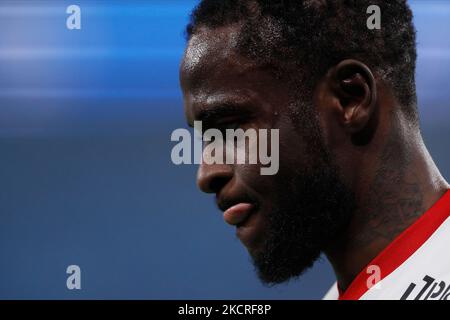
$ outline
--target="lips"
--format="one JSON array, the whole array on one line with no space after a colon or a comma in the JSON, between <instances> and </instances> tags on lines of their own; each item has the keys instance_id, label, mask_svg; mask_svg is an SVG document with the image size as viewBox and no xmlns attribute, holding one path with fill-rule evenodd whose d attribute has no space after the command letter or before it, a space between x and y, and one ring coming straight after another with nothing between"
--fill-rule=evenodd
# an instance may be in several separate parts
<instances>
[{"instance_id":1,"label":"lips","mask_svg":"<svg viewBox=\"0 0 450 320\"><path fill-rule=\"evenodd\" d=\"M225 210L223 215L224 219L228 224L236 226L243 223L250 216L252 212L255 207L255 205L251 203L239 203L232 206Z\"/></svg>"},{"instance_id":2,"label":"lips","mask_svg":"<svg viewBox=\"0 0 450 320\"><path fill-rule=\"evenodd\" d=\"M241 195L241 197L225 197L223 196L216 199L219 208L224 212L223 217L226 223L236 227L236 235L247 248L251 252L258 251L264 240L265 229L266 227L264 219L260 212L261 208L260 202L255 199Z\"/></svg>"}]
</instances>

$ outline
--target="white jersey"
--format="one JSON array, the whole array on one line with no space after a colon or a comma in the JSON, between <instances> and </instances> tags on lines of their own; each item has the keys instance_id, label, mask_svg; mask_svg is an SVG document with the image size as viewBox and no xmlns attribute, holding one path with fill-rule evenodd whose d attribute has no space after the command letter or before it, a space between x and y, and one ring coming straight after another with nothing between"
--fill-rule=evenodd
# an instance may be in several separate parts
<instances>
[{"instance_id":1,"label":"white jersey","mask_svg":"<svg viewBox=\"0 0 450 320\"><path fill-rule=\"evenodd\" d=\"M450 300L450 190L422 216L381 252L354 280L345 292L339 292L336 282L325 296L324 300L356 300L360 299L373 300Z\"/></svg>"}]
</instances>

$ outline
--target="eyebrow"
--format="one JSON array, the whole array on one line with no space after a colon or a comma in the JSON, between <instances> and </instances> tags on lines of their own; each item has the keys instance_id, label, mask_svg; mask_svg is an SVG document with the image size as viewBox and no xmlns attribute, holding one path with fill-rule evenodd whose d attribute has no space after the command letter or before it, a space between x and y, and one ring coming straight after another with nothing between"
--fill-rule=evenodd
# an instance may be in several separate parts
<instances>
[{"instance_id":1,"label":"eyebrow","mask_svg":"<svg viewBox=\"0 0 450 320\"><path fill-rule=\"evenodd\" d=\"M211 105L203 107L200 110L194 114L194 121L202 121L205 125L212 124L218 121L219 119L231 116L240 115L245 115L249 113L248 103L229 103L225 102L223 103L211 104ZM190 120L189 126L193 127L193 124Z\"/></svg>"}]
</instances>

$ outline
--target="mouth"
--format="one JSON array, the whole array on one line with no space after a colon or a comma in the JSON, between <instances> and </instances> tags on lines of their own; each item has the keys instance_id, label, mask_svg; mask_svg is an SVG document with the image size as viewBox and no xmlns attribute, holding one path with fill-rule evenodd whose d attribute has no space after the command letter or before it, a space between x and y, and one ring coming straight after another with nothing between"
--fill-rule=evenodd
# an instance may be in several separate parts
<instances>
[{"instance_id":1,"label":"mouth","mask_svg":"<svg viewBox=\"0 0 450 320\"><path fill-rule=\"evenodd\" d=\"M262 236L264 233L264 222L259 211L259 206L254 202L245 200L243 201L236 201L227 206L224 202L219 202L219 207L223 212L224 210L223 217L226 223L236 227L236 235L247 248L251 250L259 246L258 244L261 240Z\"/></svg>"},{"instance_id":2,"label":"mouth","mask_svg":"<svg viewBox=\"0 0 450 320\"><path fill-rule=\"evenodd\" d=\"M226 222L231 225L239 227L240 226L244 224L245 224L246 219L247 220L254 210L256 206L254 204L250 203L239 203L230 207L224 211L223 215L225 222Z\"/></svg>"}]
</instances>

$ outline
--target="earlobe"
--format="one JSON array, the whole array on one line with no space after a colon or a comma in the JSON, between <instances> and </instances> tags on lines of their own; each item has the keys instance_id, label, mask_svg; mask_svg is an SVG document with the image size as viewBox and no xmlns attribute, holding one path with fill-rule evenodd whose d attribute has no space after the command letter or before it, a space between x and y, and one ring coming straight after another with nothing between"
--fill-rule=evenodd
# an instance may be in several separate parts
<instances>
[{"instance_id":1,"label":"earlobe","mask_svg":"<svg viewBox=\"0 0 450 320\"><path fill-rule=\"evenodd\" d=\"M351 134L356 134L366 128L375 112L377 96L377 91L375 79L369 68L364 64L356 60L351 59L342 61L333 69L331 78L333 90L340 104L340 121L342 126Z\"/></svg>"}]
</instances>

